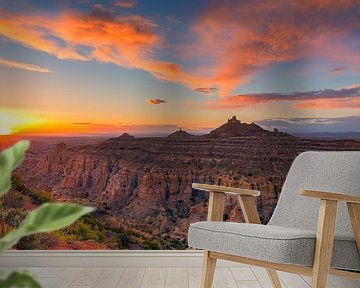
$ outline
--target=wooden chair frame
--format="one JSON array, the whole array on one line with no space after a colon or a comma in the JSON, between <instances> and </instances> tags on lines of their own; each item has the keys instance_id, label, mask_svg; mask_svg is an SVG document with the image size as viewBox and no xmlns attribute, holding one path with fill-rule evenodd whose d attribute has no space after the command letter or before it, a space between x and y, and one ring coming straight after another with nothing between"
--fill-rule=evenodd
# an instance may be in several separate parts
<instances>
[{"instance_id":1,"label":"wooden chair frame","mask_svg":"<svg viewBox=\"0 0 360 288\"><path fill-rule=\"evenodd\" d=\"M299 274L301 275L312 276L312 288L325 288L329 274L360 280L360 272L355 272L331 268L330 267L332 256L337 207L339 201L346 202L349 213L357 247L360 255L360 196L301 189L299 191L300 195L316 198L320 200L320 205L317 228L315 249L313 266L306 266L283 264L231 255L212 251L204 251L202 278L201 283L201 288L210 288L212 287L217 259L231 261L266 268L269 277L274 288L281 288L281 284L276 270L281 271ZM260 224L260 220L255 205L253 197L260 196L260 191L195 183L191 186L195 189L204 190L210 192L209 199L208 214L207 221L223 221L225 194L233 194L237 195L246 222L251 223Z\"/></svg>"}]
</instances>

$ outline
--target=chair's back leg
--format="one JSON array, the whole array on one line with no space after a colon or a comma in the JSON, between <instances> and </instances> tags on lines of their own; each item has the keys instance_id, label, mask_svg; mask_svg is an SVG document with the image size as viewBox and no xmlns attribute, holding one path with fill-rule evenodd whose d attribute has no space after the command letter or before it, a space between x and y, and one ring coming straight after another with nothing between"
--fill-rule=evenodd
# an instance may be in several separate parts
<instances>
[{"instance_id":1,"label":"chair's back leg","mask_svg":"<svg viewBox=\"0 0 360 288\"><path fill-rule=\"evenodd\" d=\"M213 284L213 282L215 271L217 259L215 258L211 258L210 256L210 252L208 251L204 251L203 262L203 266L201 284L201 288L211 288Z\"/></svg>"},{"instance_id":2,"label":"chair's back leg","mask_svg":"<svg viewBox=\"0 0 360 288\"><path fill-rule=\"evenodd\" d=\"M314 259L313 271L312 288L325 288L330 268L332 257L334 237L334 232L336 219L337 205L337 201L325 200L321 200L319 213L316 239L316 243Z\"/></svg>"},{"instance_id":3,"label":"chair's back leg","mask_svg":"<svg viewBox=\"0 0 360 288\"><path fill-rule=\"evenodd\" d=\"M347 205L349 213L352 226L354 235L356 242L359 254L360 256L360 204L352 203L347 203Z\"/></svg>"}]
</instances>

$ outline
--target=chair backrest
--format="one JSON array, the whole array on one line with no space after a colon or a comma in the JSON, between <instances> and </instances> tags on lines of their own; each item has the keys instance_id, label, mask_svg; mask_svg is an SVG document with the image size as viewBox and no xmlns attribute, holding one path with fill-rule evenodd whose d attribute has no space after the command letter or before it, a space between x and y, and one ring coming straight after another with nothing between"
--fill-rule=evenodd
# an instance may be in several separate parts
<instances>
[{"instance_id":1,"label":"chair backrest","mask_svg":"<svg viewBox=\"0 0 360 288\"><path fill-rule=\"evenodd\" d=\"M284 184L280 198L269 225L276 225L286 227L291 227L310 230L316 230L320 200L299 195L298 191L300 188L356 195L360 195L360 151L348 152L335 152L305 152L300 154L294 161L290 169ZM339 203L337 217L335 232L336 237L354 238L348 213L347 208L345 203Z\"/></svg>"}]
</instances>

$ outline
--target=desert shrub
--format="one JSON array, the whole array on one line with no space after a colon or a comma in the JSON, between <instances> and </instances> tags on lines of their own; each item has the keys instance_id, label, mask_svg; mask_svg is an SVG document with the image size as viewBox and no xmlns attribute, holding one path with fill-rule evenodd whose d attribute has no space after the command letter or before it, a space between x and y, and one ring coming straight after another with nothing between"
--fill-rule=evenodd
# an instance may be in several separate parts
<instances>
[{"instance_id":1,"label":"desert shrub","mask_svg":"<svg viewBox=\"0 0 360 288\"><path fill-rule=\"evenodd\" d=\"M105 231L103 226L96 218L91 215L85 215L82 219L77 221L69 227L62 229L57 233L61 233L59 236L63 235L63 237L72 236L76 240L84 241L88 240L96 242L103 243L105 239Z\"/></svg>"},{"instance_id":2,"label":"desert shrub","mask_svg":"<svg viewBox=\"0 0 360 288\"><path fill-rule=\"evenodd\" d=\"M74 234L77 240L91 240L97 242L103 242L105 238L105 233L100 231L98 227L98 226L93 227L82 220L79 220L74 224L72 230L70 227L71 234Z\"/></svg>"},{"instance_id":3,"label":"desert shrub","mask_svg":"<svg viewBox=\"0 0 360 288\"><path fill-rule=\"evenodd\" d=\"M162 248L159 242L155 240L152 240L148 238L147 238L143 241L142 245L143 249L148 250L161 250Z\"/></svg>"},{"instance_id":4,"label":"desert shrub","mask_svg":"<svg viewBox=\"0 0 360 288\"><path fill-rule=\"evenodd\" d=\"M10 192L3 196L3 200L2 202L4 207L9 208L20 208L24 206L24 201L25 199L24 195L17 191L14 190Z\"/></svg>"},{"instance_id":5,"label":"desert shrub","mask_svg":"<svg viewBox=\"0 0 360 288\"><path fill-rule=\"evenodd\" d=\"M47 203L52 201L52 196L50 192L49 191L41 190L43 191L34 192L32 196L39 204Z\"/></svg>"},{"instance_id":6,"label":"desert shrub","mask_svg":"<svg viewBox=\"0 0 360 288\"><path fill-rule=\"evenodd\" d=\"M79 240L88 240L99 241L98 234L97 236L97 231L93 230L92 227L82 221L78 221L80 222L76 223L74 231L76 236L78 239Z\"/></svg>"},{"instance_id":7,"label":"desert shrub","mask_svg":"<svg viewBox=\"0 0 360 288\"><path fill-rule=\"evenodd\" d=\"M117 237L109 237L110 238L107 238L106 243L107 247L110 247L108 248L114 250L119 249L118 245L118 241Z\"/></svg>"},{"instance_id":8,"label":"desert shrub","mask_svg":"<svg viewBox=\"0 0 360 288\"><path fill-rule=\"evenodd\" d=\"M33 235L27 236L20 239L18 243L13 247L18 250L34 250L39 249L40 245L41 238L41 234L35 234Z\"/></svg>"},{"instance_id":9,"label":"desert shrub","mask_svg":"<svg viewBox=\"0 0 360 288\"><path fill-rule=\"evenodd\" d=\"M181 250L186 248L186 243L184 243L181 241L175 238L173 238L169 241L171 248L173 248L177 250Z\"/></svg>"},{"instance_id":10,"label":"desert shrub","mask_svg":"<svg viewBox=\"0 0 360 288\"><path fill-rule=\"evenodd\" d=\"M0 219L2 219L4 215L5 225L7 226L12 229L13 229L17 228L22 220L26 218L27 212L25 209L21 208L10 208L6 210L0 210Z\"/></svg>"},{"instance_id":11,"label":"desert shrub","mask_svg":"<svg viewBox=\"0 0 360 288\"><path fill-rule=\"evenodd\" d=\"M89 225L94 229L98 229L102 231L104 228L104 224L97 219L92 215L87 215L82 218L82 220L83 222Z\"/></svg>"},{"instance_id":12,"label":"desert shrub","mask_svg":"<svg viewBox=\"0 0 360 288\"><path fill-rule=\"evenodd\" d=\"M27 187L25 185L22 178L18 175L14 175L11 177L11 181L13 189L16 190L25 195L29 195L30 193L30 189Z\"/></svg>"},{"instance_id":13,"label":"desert shrub","mask_svg":"<svg viewBox=\"0 0 360 288\"><path fill-rule=\"evenodd\" d=\"M130 244L132 243L132 240L128 233L122 232L121 232L117 234L118 244L118 248L121 249L126 249L130 248Z\"/></svg>"},{"instance_id":14,"label":"desert shrub","mask_svg":"<svg viewBox=\"0 0 360 288\"><path fill-rule=\"evenodd\" d=\"M64 241L76 240L76 239L75 235L71 234L70 234L65 230L67 229L60 229L62 230L58 230L48 233L56 239L60 240L66 242Z\"/></svg>"},{"instance_id":15,"label":"desert shrub","mask_svg":"<svg viewBox=\"0 0 360 288\"><path fill-rule=\"evenodd\" d=\"M50 192L48 191L43 191L45 190L38 191L30 188L25 185L22 178L18 175L14 175L11 179L12 183L13 191L17 191L19 193L23 195L29 196L35 201L39 204L47 203L52 201L52 196Z\"/></svg>"}]
</instances>

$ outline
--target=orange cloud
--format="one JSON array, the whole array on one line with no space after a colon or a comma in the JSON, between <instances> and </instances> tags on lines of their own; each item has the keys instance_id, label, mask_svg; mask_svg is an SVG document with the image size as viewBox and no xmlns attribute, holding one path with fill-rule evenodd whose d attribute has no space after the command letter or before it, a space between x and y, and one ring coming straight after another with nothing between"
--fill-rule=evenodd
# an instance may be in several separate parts
<instances>
[{"instance_id":1,"label":"orange cloud","mask_svg":"<svg viewBox=\"0 0 360 288\"><path fill-rule=\"evenodd\" d=\"M20 69L33 72L46 73L52 72L49 69L26 63L8 60L0 57L0 65L12 68Z\"/></svg>"},{"instance_id":2,"label":"orange cloud","mask_svg":"<svg viewBox=\"0 0 360 288\"><path fill-rule=\"evenodd\" d=\"M154 51L162 46L163 40L155 31L157 25L151 20L138 15L122 16L116 15L112 9L107 9L100 5L94 5L90 13L82 14L67 10L55 15L40 14L36 15L22 14L15 14L0 9L0 35L19 43L25 46L51 54L60 59L67 59L83 61L90 61L95 60L99 62L112 63L124 67L141 69L147 71L162 81L169 81L187 84L198 81L198 78L187 74L182 71L180 66L174 63L155 60Z\"/></svg>"},{"instance_id":3,"label":"orange cloud","mask_svg":"<svg viewBox=\"0 0 360 288\"><path fill-rule=\"evenodd\" d=\"M195 35L196 42L183 48L186 52L187 57L206 57L211 64L198 70L207 75L208 82L219 88L221 96L229 95L235 87L248 82L250 76L274 64L301 59L325 59L336 60L349 66L359 65L359 56L353 32L360 28L360 22L358 21L359 9L358 1L346 0L341 1L331 0L321 1L315 0L299 1L295 0L287 1L214 1L192 26L192 31Z\"/></svg>"},{"instance_id":4,"label":"orange cloud","mask_svg":"<svg viewBox=\"0 0 360 288\"><path fill-rule=\"evenodd\" d=\"M358 16L360 7L357 0L310 0L302 1L292 0L286 1L275 0L271 1L211 1L191 25L190 31L193 41L178 43L172 46L166 45L164 36L159 34L156 23L152 19L136 15L117 15L115 7L107 8L100 4L94 5L89 13L81 13L69 10L62 11L57 14L43 14L13 13L0 9L0 35L24 45L50 54L60 59L112 63L118 66L145 70L161 81L169 81L183 84L193 89L200 87L217 87L221 97L231 95L234 89L250 81L250 77L272 65L294 60L313 59L331 59L350 69L360 68L359 54L354 34L360 27ZM159 60L157 53L169 48L174 49L179 60L186 59L185 63L195 63L186 71L177 63ZM136 4L134 0L114 0L114 6L130 8Z\"/></svg>"},{"instance_id":5,"label":"orange cloud","mask_svg":"<svg viewBox=\"0 0 360 288\"><path fill-rule=\"evenodd\" d=\"M154 104L156 105L166 103L166 101L161 99L150 99L146 102L148 102L148 104Z\"/></svg>"}]
</instances>

